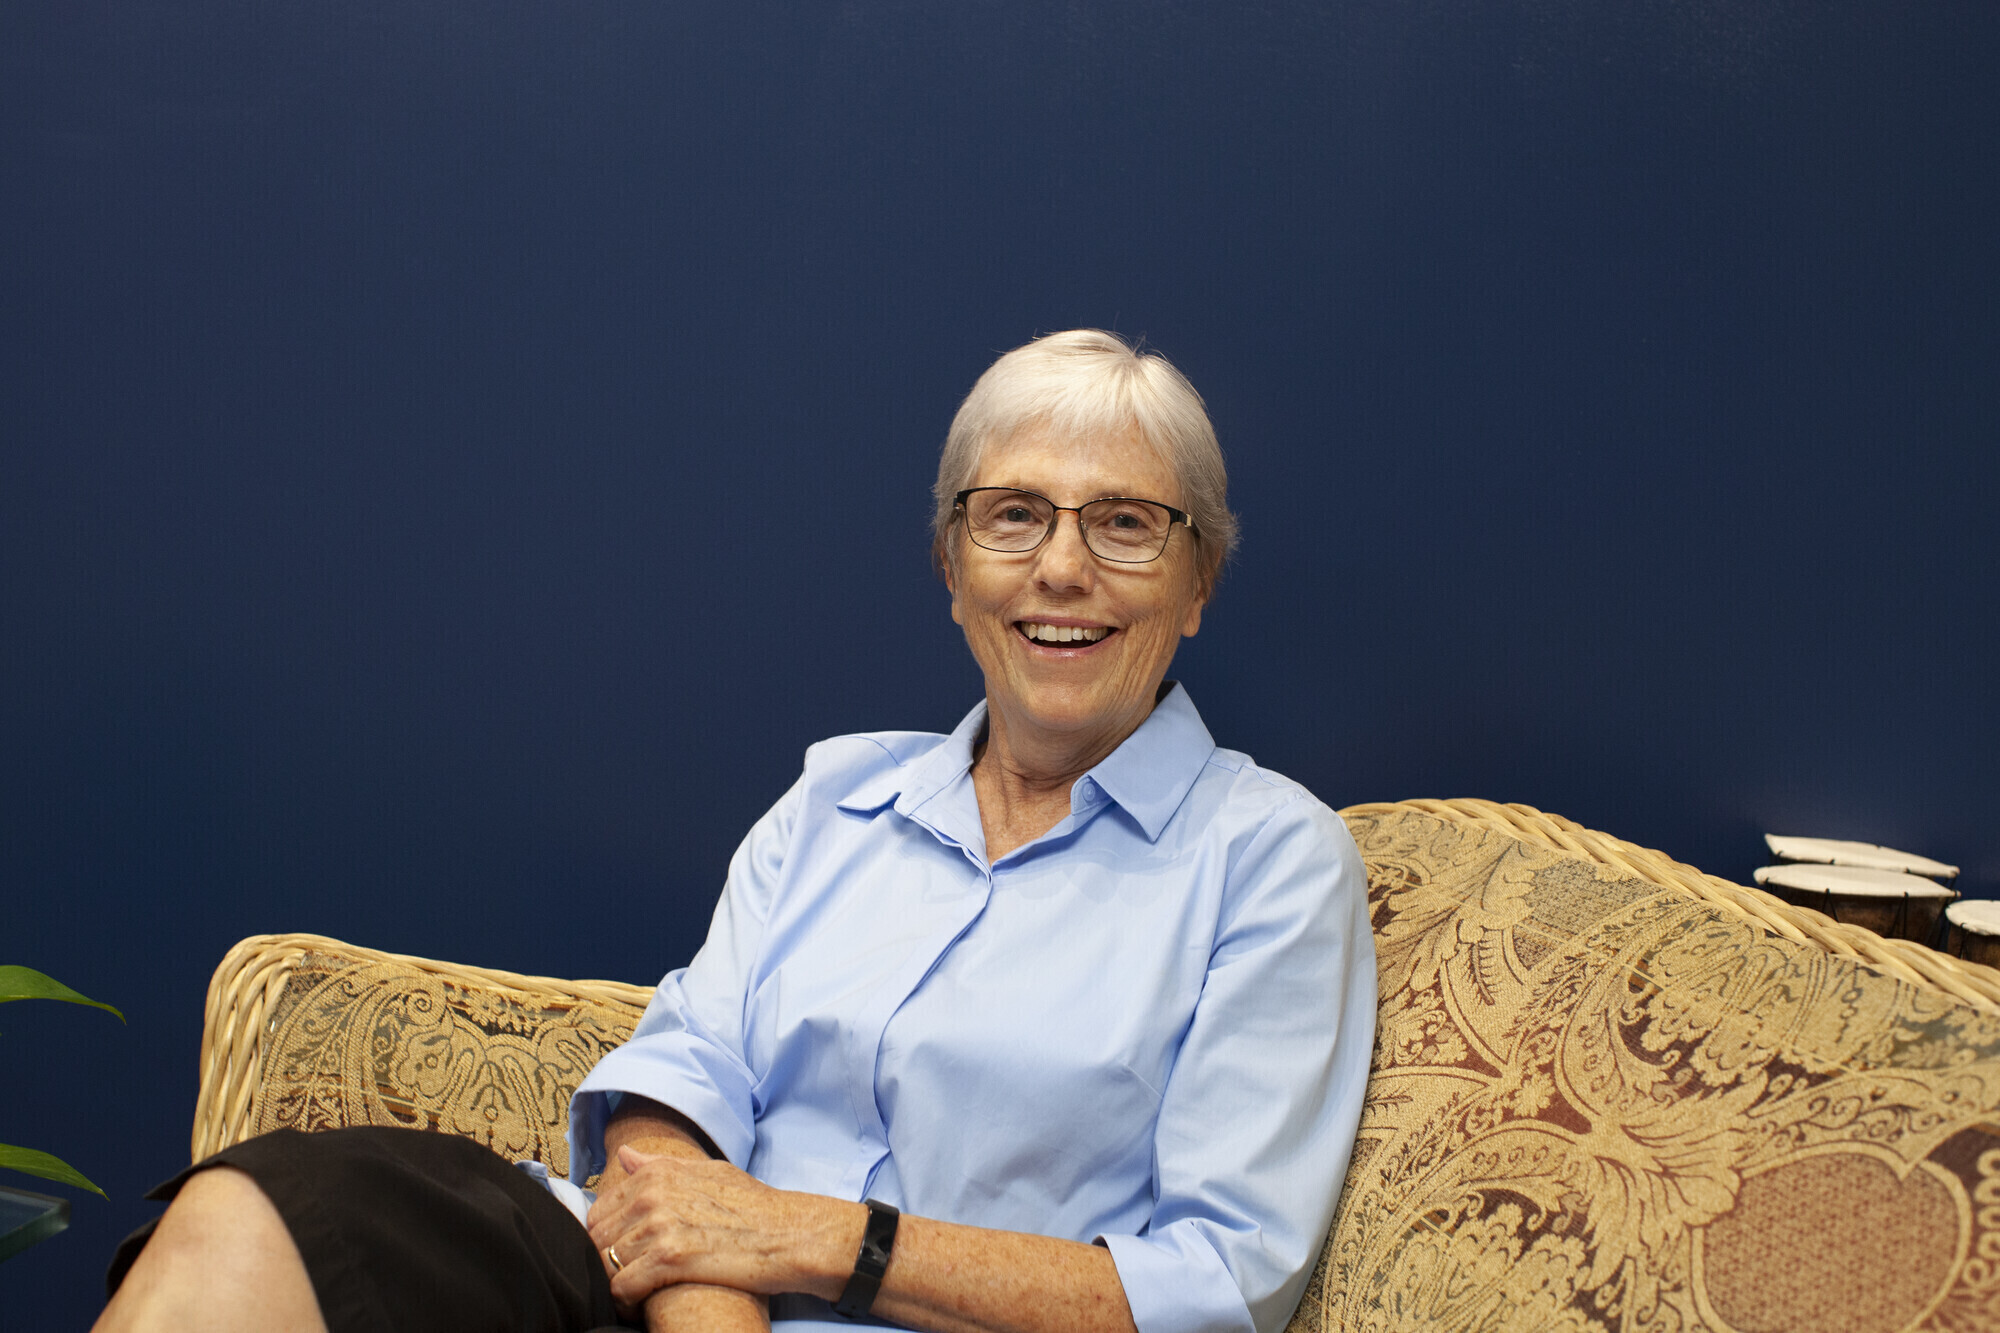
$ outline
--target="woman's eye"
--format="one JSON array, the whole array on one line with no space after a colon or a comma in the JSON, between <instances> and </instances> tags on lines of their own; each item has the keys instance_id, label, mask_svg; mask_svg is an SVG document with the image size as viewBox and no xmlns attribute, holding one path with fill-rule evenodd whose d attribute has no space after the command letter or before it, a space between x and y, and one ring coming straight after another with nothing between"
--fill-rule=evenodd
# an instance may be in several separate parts
<instances>
[{"instance_id":1,"label":"woman's eye","mask_svg":"<svg viewBox=\"0 0 2000 1333\"><path fill-rule=\"evenodd\" d=\"M1130 512L1122 512L1113 516L1112 523L1119 528L1129 530L1141 527L1138 517Z\"/></svg>"},{"instance_id":2,"label":"woman's eye","mask_svg":"<svg viewBox=\"0 0 2000 1333\"><path fill-rule=\"evenodd\" d=\"M1032 513L1024 506L1015 505L1009 507L1002 511L1001 520L1012 523L1024 523L1032 520Z\"/></svg>"}]
</instances>

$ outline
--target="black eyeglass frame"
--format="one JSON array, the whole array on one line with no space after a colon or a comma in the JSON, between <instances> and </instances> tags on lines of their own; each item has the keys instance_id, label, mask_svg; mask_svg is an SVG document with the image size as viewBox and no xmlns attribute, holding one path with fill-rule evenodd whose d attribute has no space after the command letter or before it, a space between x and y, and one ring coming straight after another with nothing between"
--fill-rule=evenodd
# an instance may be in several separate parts
<instances>
[{"instance_id":1,"label":"black eyeglass frame","mask_svg":"<svg viewBox=\"0 0 2000 1333\"><path fill-rule=\"evenodd\" d=\"M1078 516L1080 534L1087 549L1098 558L1121 564L1143 564L1159 560L1170 544L1172 525L1177 523L1186 527L1190 534L1199 537L1199 532L1191 517L1184 511L1159 501L1127 496L1108 496L1088 501L1082 506L1059 506L1049 497L1025 488L1008 486L988 486L963 489L955 494L953 502L955 515L968 515L966 503L968 497L979 492L1001 491L1033 497L1049 505L1053 511L1042 537L1032 546L1016 551L1007 551L985 546L972 533L968 522L967 536L975 545L998 554L1028 554L1037 550L1053 536L1061 513L1070 512ZM1153 555L1140 560L1128 560L1102 553L1089 543L1087 533L1082 530L1082 509L1092 505L1120 501L1145 504L1166 511L1170 517L1167 538Z\"/></svg>"}]
</instances>

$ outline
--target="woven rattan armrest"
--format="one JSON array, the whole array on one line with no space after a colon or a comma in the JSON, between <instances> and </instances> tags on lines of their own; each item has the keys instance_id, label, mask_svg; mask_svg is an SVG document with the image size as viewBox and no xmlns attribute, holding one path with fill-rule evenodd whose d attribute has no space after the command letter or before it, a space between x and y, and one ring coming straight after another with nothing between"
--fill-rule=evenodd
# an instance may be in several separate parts
<instances>
[{"instance_id":1,"label":"woven rattan armrest","mask_svg":"<svg viewBox=\"0 0 2000 1333\"><path fill-rule=\"evenodd\" d=\"M313 934L251 936L228 951L208 990L192 1148L194 1160L283 1123L311 1129L338 1123L417 1123L483 1138L497 1149L540 1158L559 1155L567 1092L601 1050L626 1038L651 996L651 988L616 982L535 977L371 950ZM400 1087L394 1042L412 1035L448 1044L455 1063L471 1069L468 1078L427 1087ZM483 1088L533 1122L522 1128L497 1125L490 1105L474 1106ZM280 1092L292 1093L305 1107L284 1105ZM547 1087L539 1086L543 1069L555 1071ZM362 1025L354 1032L339 1031L348 1022Z\"/></svg>"}]
</instances>

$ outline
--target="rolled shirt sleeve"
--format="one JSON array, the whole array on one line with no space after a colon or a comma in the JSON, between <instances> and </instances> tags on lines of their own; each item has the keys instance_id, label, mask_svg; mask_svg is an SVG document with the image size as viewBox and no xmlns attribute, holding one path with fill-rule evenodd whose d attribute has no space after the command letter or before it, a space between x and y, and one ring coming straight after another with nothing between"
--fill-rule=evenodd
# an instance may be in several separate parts
<instances>
[{"instance_id":1,"label":"rolled shirt sleeve","mask_svg":"<svg viewBox=\"0 0 2000 1333\"><path fill-rule=\"evenodd\" d=\"M671 1107L697 1124L734 1166L746 1167L756 1140L755 1079L743 1053L745 980L753 965L802 798L803 777L753 827L736 851L706 941L690 965L665 976L630 1040L604 1057L581 1083L572 1098L569 1123L570 1179L579 1185L605 1168L604 1129L620 1098L628 1092Z\"/></svg>"},{"instance_id":2,"label":"rolled shirt sleeve","mask_svg":"<svg viewBox=\"0 0 2000 1333\"><path fill-rule=\"evenodd\" d=\"M1251 836L1232 872L1203 991L1163 1095L1154 1141L1155 1212L1140 1235L1105 1235L1140 1333L1274 1333L1295 1310L1331 1221L1354 1141L1367 1081L1376 1007L1373 941L1367 914L1365 869L1348 831L1335 813L1303 792Z\"/></svg>"}]
</instances>

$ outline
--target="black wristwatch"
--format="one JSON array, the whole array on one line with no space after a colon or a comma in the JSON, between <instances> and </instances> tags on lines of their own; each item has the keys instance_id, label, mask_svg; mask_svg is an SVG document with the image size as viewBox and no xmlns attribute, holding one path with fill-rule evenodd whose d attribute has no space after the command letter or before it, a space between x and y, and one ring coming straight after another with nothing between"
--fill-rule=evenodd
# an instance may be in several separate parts
<instances>
[{"instance_id":1,"label":"black wristwatch","mask_svg":"<svg viewBox=\"0 0 2000 1333\"><path fill-rule=\"evenodd\" d=\"M889 1265L899 1221L899 1211L894 1207L870 1198L865 1201L869 1214L853 1272L833 1308L836 1313L848 1318L856 1318L869 1313Z\"/></svg>"}]
</instances>

